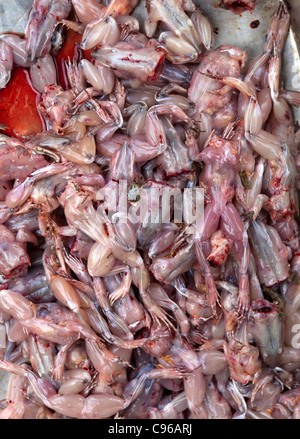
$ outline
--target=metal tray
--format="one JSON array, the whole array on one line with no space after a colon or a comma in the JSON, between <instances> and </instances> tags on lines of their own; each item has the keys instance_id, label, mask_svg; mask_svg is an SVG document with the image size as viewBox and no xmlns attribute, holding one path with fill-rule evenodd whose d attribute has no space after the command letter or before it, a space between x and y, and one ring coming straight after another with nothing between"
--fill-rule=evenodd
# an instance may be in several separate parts
<instances>
[{"instance_id":1,"label":"metal tray","mask_svg":"<svg viewBox=\"0 0 300 439\"><path fill-rule=\"evenodd\" d=\"M224 44L235 45L247 51L249 60L253 59L262 52L266 34L270 18L278 6L278 0L258 0L258 4L253 14L246 12L241 15L236 15L229 11L217 7L218 0L193 0L209 18L214 29L214 47ZM289 0L288 3L291 8L290 12L292 18L291 27L283 55L282 78L283 84L286 89L300 91L300 0ZM23 33L25 29L28 18L28 13L34 0L0 0L0 33L10 32ZM133 14L140 20L142 29L146 15L145 0L142 0L137 7ZM4 400L9 377L6 373L0 372L0 400ZM300 123L300 109L294 109L295 122ZM250 25L255 20L259 20L259 26L253 30Z\"/></svg>"},{"instance_id":2,"label":"metal tray","mask_svg":"<svg viewBox=\"0 0 300 439\"><path fill-rule=\"evenodd\" d=\"M214 29L214 47L224 44L235 45L247 51L249 59L253 59L256 56L261 53L263 46L270 18L273 13L276 9L278 4L278 0L258 0L256 10L252 13L246 12L241 15L236 15L229 11L217 7L218 0L193 0L209 18ZM291 18L292 16L291 28L284 52L282 73L282 77L284 85L287 89L296 89L300 90L300 0L289 0L288 3L291 9ZM23 33L25 29L28 17L28 13L34 0L0 0L0 33L7 32ZM141 0L133 14L140 19L142 29L146 15L145 0ZM259 26L253 30L250 25L255 20L259 20ZM300 121L300 109L294 111L296 120Z\"/></svg>"}]
</instances>

